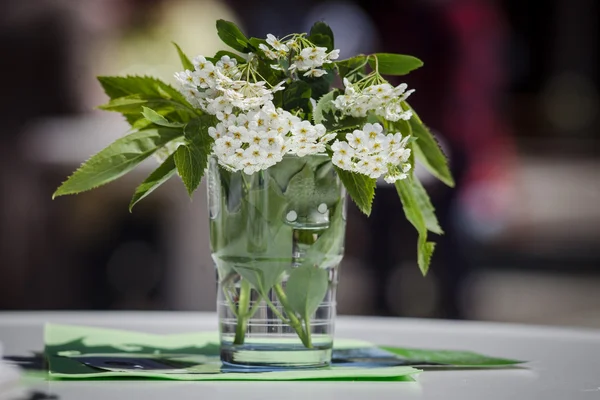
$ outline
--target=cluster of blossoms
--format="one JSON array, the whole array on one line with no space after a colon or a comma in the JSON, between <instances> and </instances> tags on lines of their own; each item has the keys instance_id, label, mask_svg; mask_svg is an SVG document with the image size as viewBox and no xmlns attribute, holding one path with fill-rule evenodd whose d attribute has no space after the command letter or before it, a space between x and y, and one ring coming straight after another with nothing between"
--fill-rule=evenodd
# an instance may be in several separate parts
<instances>
[{"instance_id":1,"label":"cluster of blossoms","mask_svg":"<svg viewBox=\"0 0 600 400\"><path fill-rule=\"evenodd\" d=\"M243 110L250 110L258 108L273 99L273 92L283 89L282 83L271 88L265 88L266 82L251 82L241 79L242 74L237 65L237 61L228 56L224 56L214 64L201 55L193 59L194 71L188 70L176 73L175 77L180 86L180 90L191 104L213 115L224 110L227 106L233 106Z\"/></svg>"},{"instance_id":2,"label":"cluster of blossoms","mask_svg":"<svg viewBox=\"0 0 600 400\"><path fill-rule=\"evenodd\" d=\"M219 121L215 126L209 128L209 134L214 140L213 151L222 166L233 171L243 170L246 175L269 168L282 160L287 153L301 157L326 152L328 143L337 137L335 133L327 134L326 129L321 123L315 125L273 105L274 92L284 89L281 83L268 87L266 81L248 81L251 65L238 65L236 60L226 56L214 63L199 55L192 62L195 71L186 70L175 74L181 91L191 104L216 117ZM405 148L409 137L402 137L401 133L385 134L381 125L368 123L362 128L346 135L346 141L336 140L331 147L333 164L343 169L376 178L383 176L387 183L406 178L410 165L407 161L411 151ZM412 113L403 109L401 104L411 93L404 84L394 87L387 83L368 85L352 84L344 78L345 92L334 100L333 105L347 115L365 117L371 113L390 121L410 118ZM269 34L265 43L258 46L267 58L278 61L272 68L281 69L289 65L288 72L304 72L304 76L319 77L326 73L322 66L338 58L340 52L336 49L328 53L326 48L315 46L299 34L284 42Z\"/></svg>"},{"instance_id":3,"label":"cluster of blossoms","mask_svg":"<svg viewBox=\"0 0 600 400\"><path fill-rule=\"evenodd\" d=\"M303 72L303 76L318 78L328 73L321 67L325 64L331 63L340 56L338 48L327 53L327 48L315 46L301 36L296 36L284 42L281 41L271 34L268 34L266 41L268 45L260 44L259 47L269 59L279 61L271 65L272 69L283 70L288 63L287 70L290 72L298 71Z\"/></svg>"},{"instance_id":4,"label":"cluster of blossoms","mask_svg":"<svg viewBox=\"0 0 600 400\"><path fill-rule=\"evenodd\" d=\"M188 70L174 74L180 89L191 104L216 117L220 122L214 127L209 127L209 133L215 141L213 149L221 165L233 171L243 170L247 175L268 168L280 161L285 154L293 154L301 157L307 155L325 152L325 145L334 138L335 134L326 135L326 128L322 124L313 125L308 121L303 120L280 108L275 108L272 102L274 92L283 89L282 83L268 89L265 81L251 82L242 79L236 60L224 55L215 65L201 56L193 58L194 71Z\"/></svg>"},{"instance_id":5,"label":"cluster of blossoms","mask_svg":"<svg viewBox=\"0 0 600 400\"><path fill-rule=\"evenodd\" d=\"M409 137L402 137L401 133L389 134L384 134L382 125L376 124L366 123L362 130L356 130L346 135L347 142L336 140L331 147L333 154L332 163L342 169L363 174L373 178L384 176L386 182L391 183L406 178L411 166L408 161L411 151L406 147Z\"/></svg>"},{"instance_id":6,"label":"cluster of blossoms","mask_svg":"<svg viewBox=\"0 0 600 400\"><path fill-rule=\"evenodd\" d=\"M337 97L333 102L334 106L345 114L355 117L366 117L369 111L389 121L409 120L413 113L409 110L404 110L401 103L409 97L415 90L407 90L407 85L403 83L395 87L387 83L373 85L361 88L357 85L353 85L346 79L344 79L345 90L344 94Z\"/></svg>"},{"instance_id":7,"label":"cluster of blossoms","mask_svg":"<svg viewBox=\"0 0 600 400\"><path fill-rule=\"evenodd\" d=\"M303 120L280 108L275 108L272 102L267 102L261 108L245 112L239 110L236 116L231 106L225 107L224 111L219 111L216 115L220 122L214 127L209 127L209 133L214 140L214 152L222 166L234 171L243 170L247 175L270 167L281 161L285 154L293 154L301 157L308 155L320 153L325 151L325 145L334 138L335 134L326 135L324 126L320 124L314 125L307 121Z\"/></svg>"}]
</instances>

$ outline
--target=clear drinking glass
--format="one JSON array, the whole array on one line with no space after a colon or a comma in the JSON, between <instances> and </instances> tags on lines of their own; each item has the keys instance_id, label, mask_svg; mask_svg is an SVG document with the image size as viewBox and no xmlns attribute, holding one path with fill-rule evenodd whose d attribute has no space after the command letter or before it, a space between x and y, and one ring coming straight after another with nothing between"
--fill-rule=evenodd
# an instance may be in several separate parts
<instances>
[{"instance_id":1,"label":"clear drinking glass","mask_svg":"<svg viewBox=\"0 0 600 400\"><path fill-rule=\"evenodd\" d=\"M323 154L303 157L287 156L272 168L249 175L239 172L231 172L219 165L216 158L210 159L208 175L208 200L212 257L216 266L218 278L217 308L221 341L221 359L225 364L248 367L281 367L285 368L326 366L331 362L336 306L335 299L339 264L343 256L345 228L345 191L328 157Z\"/></svg>"}]
</instances>

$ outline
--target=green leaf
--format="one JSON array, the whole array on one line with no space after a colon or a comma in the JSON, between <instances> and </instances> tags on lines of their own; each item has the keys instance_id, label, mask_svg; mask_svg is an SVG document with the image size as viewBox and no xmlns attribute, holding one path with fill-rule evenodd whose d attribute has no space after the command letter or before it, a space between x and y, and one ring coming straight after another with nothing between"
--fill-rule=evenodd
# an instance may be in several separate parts
<instances>
[{"instance_id":1,"label":"green leaf","mask_svg":"<svg viewBox=\"0 0 600 400\"><path fill-rule=\"evenodd\" d=\"M372 206L373 199L375 194L376 180L362 174L350 172L336 167L336 171L351 198L361 211L368 216L370 215Z\"/></svg>"},{"instance_id":2,"label":"green leaf","mask_svg":"<svg viewBox=\"0 0 600 400\"><path fill-rule=\"evenodd\" d=\"M278 183L273 176L267 178L259 172L249 177L249 181L263 181L262 187L258 189L251 188L246 195L247 199L269 225L272 228L277 230L279 225L283 224L284 214L288 205L288 201L283 194ZM276 169L280 166L278 165L273 169Z\"/></svg>"},{"instance_id":3,"label":"green leaf","mask_svg":"<svg viewBox=\"0 0 600 400\"><path fill-rule=\"evenodd\" d=\"M185 124L177 122L169 122L166 118L155 111L147 107L142 106L142 113L146 119L155 124L160 126L176 128L182 128Z\"/></svg>"},{"instance_id":4,"label":"green leaf","mask_svg":"<svg viewBox=\"0 0 600 400\"><path fill-rule=\"evenodd\" d=\"M438 143L430 131L422 122L418 116L406 102L402 106L413 111L413 115L409 121L412 131L412 135L417 139L413 146L416 158L420 162L425 166L427 170L440 180L450 187L454 187L455 183L449 168L447 158L443 153Z\"/></svg>"},{"instance_id":5,"label":"green leaf","mask_svg":"<svg viewBox=\"0 0 600 400\"><path fill-rule=\"evenodd\" d=\"M261 262L263 261L249 264L236 264L233 268L242 278L247 280L258 292L262 296L266 298L270 290L275 284L279 283L281 277L289 265L288 263L268 262Z\"/></svg>"},{"instance_id":6,"label":"green leaf","mask_svg":"<svg viewBox=\"0 0 600 400\"><path fill-rule=\"evenodd\" d=\"M303 169L307 162L305 158L295 157L284 157L284 159L280 162L273 168L269 168L269 173L278 185L282 192L285 192L289 184L291 178L298 173Z\"/></svg>"},{"instance_id":7,"label":"green leaf","mask_svg":"<svg viewBox=\"0 0 600 400\"><path fill-rule=\"evenodd\" d=\"M319 99L330 92L330 88L335 76L332 70L330 72L323 76L318 78L302 77L301 79L309 85L311 89L311 97L314 99Z\"/></svg>"},{"instance_id":8,"label":"green leaf","mask_svg":"<svg viewBox=\"0 0 600 400\"><path fill-rule=\"evenodd\" d=\"M424 216L414 191L414 186L409 177L407 179L396 181L395 185L398 193L401 200L404 212L407 219L415 228L418 232L417 259L419 267L423 275L426 275L429 268L431 257L435 247L435 243L427 242L427 227Z\"/></svg>"},{"instance_id":9,"label":"green leaf","mask_svg":"<svg viewBox=\"0 0 600 400\"><path fill-rule=\"evenodd\" d=\"M313 168L307 163L302 170L293 176L290 180L285 193L285 196L288 200L290 208L298 213L298 215L307 217L313 209L317 208L319 204L324 203L328 206L330 206L339 200L339 189L334 185L332 185L330 180L324 179L317 181Z\"/></svg>"},{"instance_id":10,"label":"green leaf","mask_svg":"<svg viewBox=\"0 0 600 400\"><path fill-rule=\"evenodd\" d=\"M172 42L176 49L178 54L181 61L181 63L184 69L194 71L194 67L192 63L185 53L183 52L178 44L174 42Z\"/></svg>"},{"instance_id":11,"label":"green leaf","mask_svg":"<svg viewBox=\"0 0 600 400\"><path fill-rule=\"evenodd\" d=\"M177 170L187 190L190 197L200 184L204 171L204 167L202 163L202 153L197 149L193 143L187 143L178 147L174 154L174 158Z\"/></svg>"},{"instance_id":12,"label":"green leaf","mask_svg":"<svg viewBox=\"0 0 600 400\"><path fill-rule=\"evenodd\" d=\"M147 196L169 179L176 173L176 167L174 161L174 154L172 154L137 187L129 206L129 211L131 212L135 204L136 204Z\"/></svg>"},{"instance_id":13,"label":"green leaf","mask_svg":"<svg viewBox=\"0 0 600 400\"><path fill-rule=\"evenodd\" d=\"M369 58L369 64L373 69L378 68L379 73L383 75L405 75L416 69L420 68L423 64L423 62L417 58L408 55L385 53L374 53Z\"/></svg>"},{"instance_id":14,"label":"green leaf","mask_svg":"<svg viewBox=\"0 0 600 400\"><path fill-rule=\"evenodd\" d=\"M152 95L136 94L114 99L105 104L98 107L100 109L107 111L112 111L119 112L126 116L131 116L137 119L141 118L141 115L143 111L143 106L164 112L165 111L181 110L182 111L189 111L185 105L179 103L171 100L153 96Z\"/></svg>"},{"instance_id":15,"label":"green leaf","mask_svg":"<svg viewBox=\"0 0 600 400\"><path fill-rule=\"evenodd\" d=\"M334 267L339 263L339 257L340 251L343 247L343 243L345 235L345 220L343 219L344 205L344 199L340 199L337 203L330 208L330 225L308 249L305 254L302 265L325 268Z\"/></svg>"},{"instance_id":16,"label":"green leaf","mask_svg":"<svg viewBox=\"0 0 600 400\"><path fill-rule=\"evenodd\" d=\"M173 87L153 77L141 76L99 76L98 79L107 95L112 99L138 94L152 95L166 99L170 99L185 104L189 104L181 94Z\"/></svg>"},{"instance_id":17,"label":"green leaf","mask_svg":"<svg viewBox=\"0 0 600 400\"><path fill-rule=\"evenodd\" d=\"M186 139L186 144L179 146L174 154L174 159L177 170L190 196L192 195L199 185L208 163L208 159L211 149L212 139L208 134L208 124L197 118L189 122L184 129L184 135Z\"/></svg>"},{"instance_id":18,"label":"green leaf","mask_svg":"<svg viewBox=\"0 0 600 400\"><path fill-rule=\"evenodd\" d=\"M53 194L53 198L63 195L80 193L108 183L124 175L166 144L182 135L181 129L165 128L156 128L138 131L119 139L92 157L68 178Z\"/></svg>"},{"instance_id":19,"label":"green leaf","mask_svg":"<svg viewBox=\"0 0 600 400\"><path fill-rule=\"evenodd\" d=\"M335 62L337 68L341 79L342 78L346 77L352 81L354 76L357 76L361 78L365 76L366 72L367 56L363 55L359 55L348 59L342 60Z\"/></svg>"},{"instance_id":20,"label":"green leaf","mask_svg":"<svg viewBox=\"0 0 600 400\"><path fill-rule=\"evenodd\" d=\"M335 118L334 114L337 109L333 106L333 102L339 93L337 89L331 91L320 98L317 102L317 106L313 110L313 119L315 124L322 124L327 122L331 123L335 122Z\"/></svg>"},{"instance_id":21,"label":"green leaf","mask_svg":"<svg viewBox=\"0 0 600 400\"><path fill-rule=\"evenodd\" d=\"M292 270L286 284L285 290L289 304L294 311L299 314L302 318L307 319L316 311L327 293L328 287L328 274L326 270L309 266L301 266Z\"/></svg>"},{"instance_id":22,"label":"green leaf","mask_svg":"<svg viewBox=\"0 0 600 400\"><path fill-rule=\"evenodd\" d=\"M112 101L98 108L122 113L130 124L137 129L141 128L139 120L143 119L142 112L142 106L149 107L163 115L169 114L180 122L186 122L200 111L194 109L178 91L169 85L155 78L138 76L116 77L101 76L97 78Z\"/></svg>"},{"instance_id":23,"label":"green leaf","mask_svg":"<svg viewBox=\"0 0 600 400\"><path fill-rule=\"evenodd\" d=\"M219 60L224 56L228 56L233 59L235 59L238 63L238 64L247 62L247 60L241 56L235 53L228 51L224 50L220 50L215 54L214 59L218 61Z\"/></svg>"},{"instance_id":24,"label":"green leaf","mask_svg":"<svg viewBox=\"0 0 600 400\"><path fill-rule=\"evenodd\" d=\"M523 363L523 361L485 356L471 351L439 350L430 350L407 348L402 348L383 346L380 348L402 358L410 361L411 365L414 363L433 364L439 364L443 366L466 367L481 367L504 366L513 365Z\"/></svg>"},{"instance_id":25,"label":"green leaf","mask_svg":"<svg viewBox=\"0 0 600 400\"><path fill-rule=\"evenodd\" d=\"M251 49L250 43L246 37L241 31L234 23L220 19L216 23L217 31L218 35L224 43L234 49L239 51L243 53L248 53Z\"/></svg>"},{"instance_id":26,"label":"green leaf","mask_svg":"<svg viewBox=\"0 0 600 400\"><path fill-rule=\"evenodd\" d=\"M333 48L333 44L332 40L329 36L322 34L313 34L307 38L315 45L319 47L323 47L327 49L327 51L331 51Z\"/></svg>"},{"instance_id":27,"label":"green leaf","mask_svg":"<svg viewBox=\"0 0 600 400\"><path fill-rule=\"evenodd\" d=\"M311 89L309 84L301 80L297 80L290 83L283 92L283 108L288 111L291 111L297 108L301 108L308 112L310 103L309 100L311 96Z\"/></svg>"},{"instance_id":28,"label":"green leaf","mask_svg":"<svg viewBox=\"0 0 600 400\"><path fill-rule=\"evenodd\" d=\"M334 48L334 36L332 30L325 22L319 21L312 26L308 36L308 40L318 46L322 47L326 47L328 52L332 51Z\"/></svg>"},{"instance_id":29,"label":"green leaf","mask_svg":"<svg viewBox=\"0 0 600 400\"><path fill-rule=\"evenodd\" d=\"M421 211L421 213L423 216L427 229L432 232L440 235L444 233L438 222L437 218L435 214L435 209L432 204L430 199L425 189L422 185L418 178L415 175L411 181L412 189L417 205Z\"/></svg>"},{"instance_id":30,"label":"green leaf","mask_svg":"<svg viewBox=\"0 0 600 400\"><path fill-rule=\"evenodd\" d=\"M426 239L426 235L419 234L418 243L417 254L418 258L417 261L420 269L424 277L428 272L431 261L432 256L435 249L436 244L433 242L428 242Z\"/></svg>"}]
</instances>

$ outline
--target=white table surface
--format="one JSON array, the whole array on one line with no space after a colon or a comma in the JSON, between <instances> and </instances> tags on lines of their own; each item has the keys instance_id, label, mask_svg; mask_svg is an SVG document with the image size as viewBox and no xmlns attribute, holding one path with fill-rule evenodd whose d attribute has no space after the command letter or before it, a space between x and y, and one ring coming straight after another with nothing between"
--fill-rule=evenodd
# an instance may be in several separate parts
<instances>
[{"instance_id":1,"label":"white table surface","mask_svg":"<svg viewBox=\"0 0 600 400\"><path fill-rule=\"evenodd\" d=\"M287 399L384 399L459 399L463 400L526 399L600 399L600 331L474 322L459 322L435 320L370 318L360 317L339 317L336 329L337 337L343 337L368 340L376 343L410 347L469 350L501 357L529 360L524 369L486 370L431 371L422 372L415 383L400 382L228 382L114 381L43 381L31 383L35 389L58 395L60 400L178 399ZM209 313L167 312L51 312L10 313L0 313L0 339L4 344L5 354L22 355L32 350L42 350L43 324L47 322L98 326L135 330L153 333L179 333L216 329L216 315Z\"/></svg>"}]
</instances>

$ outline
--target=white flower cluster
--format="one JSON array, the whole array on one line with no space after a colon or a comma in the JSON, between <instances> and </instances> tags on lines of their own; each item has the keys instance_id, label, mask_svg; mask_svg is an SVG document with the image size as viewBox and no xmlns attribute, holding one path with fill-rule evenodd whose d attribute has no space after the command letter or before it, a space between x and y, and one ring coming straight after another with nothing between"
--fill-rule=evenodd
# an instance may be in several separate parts
<instances>
[{"instance_id":1,"label":"white flower cluster","mask_svg":"<svg viewBox=\"0 0 600 400\"><path fill-rule=\"evenodd\" d=\"M313 45L305 39L299 38L293 38L285 42L281 41L271 34L268 33L266 41L269 46L260 43L259 47L267 57L273 60L278 60L287 61L290 57L290 53L293 52L288 71L296 71L304 72L302 76L318 78L328 73L321 67L325 64L331 63L339 57L339 50L335 49L328 53L325 47L317 47ZM283 70L283 66L279 62L270 66L277 70Z\"/></svg>"},{"instance_id":2,"label":"white flower cluster","mask_svg":"<svg viewBox=\"0 0 600 400\"><path fill-rule=\"evenodd\" d=\"M273 92L284 89L281 83L270 89L266 88L264 81L254 83L241 79L241 73L237 66L237 61L225 55L215 64L207 60L202 55L193 59L194 71L188 70L176 73L175 77L180 85L180 90L191 104L213 115L223 111L229 106L233 106L243 110L250 110L258 108L273 99Z\"/></svg>"},{"instance_id":3,"label":"white flower cluster","mask_svg":"<svg viewBox=\"0 0 600 400\"><path fill-rule=\"evenodd\" d=\"M326 143L332 140L335 134L325 135L325 127L321 124L313 125L308 121L303 120L280 108L276 108L270 100L259 109L239 113L235 115L231 106L227 106L216 114L220 122L214 127L209 127L209 133L215 140L213 150L221 165L233 171L243 170L247 175L266 169L281 161L285 154L294 154L301 157L312 154L324 152Z\"/></svg>"},{"instance_id":4,"label":"white flower cluster","mask_svg":"<svg viewBox=\"0 0 600 400\"><path fill-rule=\"evenodd\" d=\"M365 117L371 111L377 115L389 121L408 120L412 117L412 113L409 109L405 111L402 107L401 102L407 99L415 90L407 90L407 85L403 83L395 87L387 83L372 85L362 89L356 85L352 85L345 77L344 81L345 89L345 93L337 97L333 102L334 106L345 114L357 117Z\"/></svg>"},{"instance_id":5,"label":"white flower cluster","mask_svg":"<svg viewBox=\"0 0 600 400\"><path fill-rule=\"evenodd\" d=\"M409 137L402 137L401 133L389 134L384 134L382 125L366 123L362 130L356 130L346 135L346 141L336 140L331 147L333 154L332 163L342 169L363 174L373 178L384 176L386 182L391 183L406 178L411 166L407 161L412 150L405 148Z\"/></svg>"}]
</instances>

